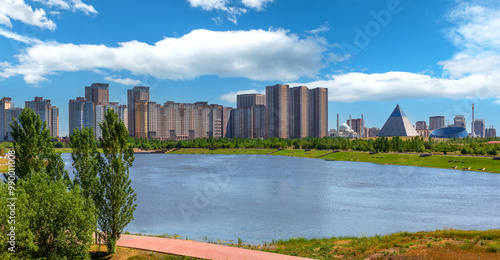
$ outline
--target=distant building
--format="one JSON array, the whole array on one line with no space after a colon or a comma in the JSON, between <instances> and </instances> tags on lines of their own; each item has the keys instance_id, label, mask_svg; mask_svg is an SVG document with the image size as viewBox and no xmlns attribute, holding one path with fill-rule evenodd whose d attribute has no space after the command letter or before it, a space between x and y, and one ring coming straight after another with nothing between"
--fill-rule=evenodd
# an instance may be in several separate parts
<instances>
[{"instance_id":1,"label":"distant building","mask_svg":"<svg viewBox=\"0 0 500 260\"><path fill-rule=\"evenodd\" d=\"M131 136L135 136L137 132L141 133L145 135L144 137L147 137L148 129L148 125L137 125L137 123L147 123L147 118L140 118L140 120L136 120L135 115L136 117L136 104L140 103L139 107L141 108L140 116L144 116L144 113L148 113L147 103L150 99L150 91L149 87L139 86L133 87L135 88L127 90L127 96L128 104L127 102L128 112L128 129ZM136 131L136 126L141 129L138 131Z\"/></svg>"},{"instance_id":2,"label":"distant building","mask_svg":"<svg viewBox=\"0 0 500 260\"><path fill-rule=\"evenodd\" d=\"M359 134L360 137L362 134L363 120L360 118L357 119L355 119L347 120L346 124L355 132Z\"/></svg>"},{"instance_id":3,"label":"distant building","mask_svg":"<svg viewBox=\"0 0 500 260\"><path fill-rule=\"evenodd\" d=\"M437 129L446 127L445 126L445 117L443 116L432 116L434 117L429 117L429 130L431 131Z\"/></svg>"},{"instance_id":4,"label":"distant building","mask_svg":"<svg viewBox=\"0 0 500 260\"><path fill-rule=\"evenodd\" d=\"M430 137L435 138L463 138L468 136L469 135L466 129L462 127L446 127L438 129L437 129L431 132Z\"/></svg>"},{"instance_id":5,"label":"distant building","mask_svg":"<svg viewBox=\"0 0 500 260\"><path fill-rule=\"evenodd\" d=\"M89 86L85 87L85 100L94 102L96 104L108 104L109 102L109 84L97 83L92 83L90 87Z\"/></svg>"},{"instance_id":6,"label":"distant building","mask_svg":"<svg viewBox=\"0 0 500 260\"><path fill-rule=\"evenodd\" d=\"M324 88L315 88L308 90L308 97L309 125L309 130L308 136L319 137L323 137L327 135L328 127L328 89Z\"/></svg>"},{"instance_id":7,"label":"distant building","mask_svg":"<svg viewBox=\"0 0 500 260\"><path fill-rule=\"evenodd\" d=\"M474 121L474 133L476 137L485 137L485 121L482 119L478 119Z\"/></svg>"},{"instance_id":8,"label":"distant building","mask_svg":"<svg viewBox=\"0 0 500 260\"><path fill-rule=\"evenodd\" d=\"M419 136L415 129L398 104L391 114L390 116L380 131L378 135L379 136L391 137L392 136Z\"/></svg>"},{"instance_id":9,"label":"distant building","mask_svg":"<svg viewBox=\"0 0 500 260\"><path fill-rule=\"evenodd\" d=\"M14 141L13 140L11 133L12 129L10 125L12 123L19 117L23 110L22 108L16 108L12 107L8 109L7 108L5 116L7 125L6 132L6 140L10 141Z\"/></svg>"},{"instance_id":10,"label":"distant building","mask_svg":"<svg viewBox=\"0 0 500 260\"><path fill-rule=\"evenodd\" d=\"M426 121L418 121L417 120L416 125L415 129L418 131L419 130L428 130Z\"/></svg>"},{"instance_id":11,"label":"distant building","mask_svg":"<svg viewBox=\"0 0 500 260\"><path fill-rule=\"evenodd\" d=\"M250 138L265 138L266 120L265 114L266 112L266 108L265 106L266 102L265 95L259 94L244 94L237 96L237 109L232 110L233 124L232 123L233 128L231 132L233 137Z\"/></svg>"},{"instance_id":12,"label":"distant building","mask_svg":"<svg viewBox=\"0 0 500 260\"><path fill-rule=\"evenodd\" d=\"M11 97L5 97L0 100L0 141L6 140L7 136L8 128L8 123L7 110L15 105L11 102Z\"/></svg>"},{"instance_id":13,"label":"distant building","mask_svg":"<svg viewBox=\"0 0 500 260\"><path fill-rule=\"evenodd\" d=\"M378 135L380 131L380 129L376 127L371 127L373 128L369 128L368 133L368 137L374 137L378 136Z\"/></svg>"},{"instance_id":14,"label":"distant building","mask_svg":"<svg viewBox=\"0 0 500 260\"><path fill-rule=\"evenodd\" d=\"M420 137L429 137L430 133L431 132L427 129L425 129L419 130L418 129L416 130Z\"/></svg>"},{"instance_id":15,"label":"distant building","mask_svg":"<svg viewBox=\"0 0 500 260\"><path fill-rule=\"evenodd\" d=\"M462 115L456 115L454 119L454 125L455 127L459 127L466 128L466 124L465 117Z\"/></svg>"},{"instance_id":16,"label":"distant building","mask_svg":"<svg viewBox=\"0 0 500 260\"><path fill-rule=\"evenodd\" d=\"M288 105L289 85L279 85L267 86L266 89L266 131L268 137L273 137L288 138L289 135L288 130Z\"/></svg>"},{"instance_id":17,"label":"distant building","mask_svg":"<svg viewBox=\"0 0 500 260\"><path fill-rule=\"evenodd\" d=\"M43 97L35 97L34 101L25 101L25 108L30 108L41 118L42 122L46 123L47 127L50 131L51 136L58 139L59 130L58 128L59 124L58 119L59 121L59 115L57 107L51 105L51 100L43 99ZM57 115L54 118L53 115ZM55 109L57 111L52 111Z\"/></svg>"},{"instance_id":18,"label":"distant building","mask_svg":"<svg viewBox=\"0 0 500 260\"><path fill-rule=\"evenodd\" d=\"M76 128L77 129L89 128L94 129L94 103L91 101L86 101L84 97L78 97L75 99L70 100L68 105L69 111L69 135L71 136Z\"/></svg>"},{"instance_id":19,"label":"distant building","mask_svg":"<svg viewBox=\"0 0 500 260\"><path fill-rule=\"evenodd\" d=\"M496 129L492 127L485 129L485 137L496 137Z\"/></svg>"},{"instance_id":20,"label":"distant building","mask_svg":"<svg viewBox=\"0 0 500 260\"><path fill-rule=\"evenodd\" d=\"M309 119L308 108L309 110L308 103L308 88L304 86L297 86L289 89L288 108L289 108L288 117L288 124L289 128L288 133L288 137L295 138L304 138L308 136L309 126L308 117Z\"/></svg>"}]
</instances>

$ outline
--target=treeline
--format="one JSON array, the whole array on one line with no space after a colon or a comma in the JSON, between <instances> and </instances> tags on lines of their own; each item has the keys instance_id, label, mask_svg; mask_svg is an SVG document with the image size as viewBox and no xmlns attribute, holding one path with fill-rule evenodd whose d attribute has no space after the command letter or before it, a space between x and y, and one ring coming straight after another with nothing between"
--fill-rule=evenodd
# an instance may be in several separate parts
<instances>
[{"instance_id":1,"label":"treeline","mask_svg":"<svg viewBox=\"0 0 500 260\"><path fill-rule=\"evenodd\" d=\"M353 139L338 137L329 137L317 138L309 137L302 139L267 138L263 139L221 138L200 138L189 140L176 141L172 140L163 140L140 138L129 138L128 141L133 147L146 150L154 150L180 148L196 148L215 149L238 148L260 148L283 149L289 148L298 149L341 150L380 152L415 152L419 153L432 152L461 152L462 154L489 155L497 155L500 149L500 145L490 145L486 142L493 141L500 141L499 137L481 138L455 138L444 140L438 140L431 138L415 137L403 139L397 136L395 137L379 137L375 139Z\"/></svg>"}]
</instances>

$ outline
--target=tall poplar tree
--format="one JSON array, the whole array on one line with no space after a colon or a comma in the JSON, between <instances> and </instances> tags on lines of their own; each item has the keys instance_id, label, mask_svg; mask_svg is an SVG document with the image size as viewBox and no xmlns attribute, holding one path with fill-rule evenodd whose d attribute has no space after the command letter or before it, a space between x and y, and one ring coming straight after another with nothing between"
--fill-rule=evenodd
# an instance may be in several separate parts
<instances>
[{"instance_id":1,"label":"tall poplar tree","mask_svg":"<svg viewBox=\"0 0 500 260\"><path fill-rule=\"evenodd\" d=\"M131 181L129 177L129 169L135 159L133 149L127 141L129 134L124 124L113 110L108 109L105 115L105 120L100 125L102 131L101 144L103 151L103 159L100 167L99 183L99 187L101 194L100 200L96 204L99 213L98 224L104 234L109 253L115 253L116 249L116 243L124 229L133 219L133 214L137 206L135 203L136 198L136 194L131 185Z\"/></svg>"},{"instance_id":2,"label":"tall poplar tree","mask_svg":"<svg viewBox=\"0 0 500 260\"><path fill-rule=\"evenodd\" d=\"M83 192L84 196L93 200L97 200L98 182L98 174L101 157L96 144L95 136L91 128L85 128L81 129L75 129L70 138L70 146L72 149L71 157L72 156L75 177L73 183L81 187Z\"/></svg>"}]
</instances>

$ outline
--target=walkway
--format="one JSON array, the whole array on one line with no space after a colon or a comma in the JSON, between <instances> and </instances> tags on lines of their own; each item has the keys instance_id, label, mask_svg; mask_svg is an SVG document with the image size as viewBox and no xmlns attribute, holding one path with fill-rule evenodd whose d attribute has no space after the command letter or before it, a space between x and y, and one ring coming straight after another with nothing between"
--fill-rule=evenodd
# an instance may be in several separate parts
<instances>
[{"instance_id":1,"label":"walkway","mask_svg":"<svg viewBox=\"0 0 500 260\"><path fill-rule=\"evenodd\" d=\"M233 247L206 243L185 240L154 237L129 235L122 234L121 237L117 243L117 246L133 248L179 255L187 256L205 259L224 260L246 260L290 260L307 259L309 258L304 258L252 250Z\"/></svg>"}]
</instances>

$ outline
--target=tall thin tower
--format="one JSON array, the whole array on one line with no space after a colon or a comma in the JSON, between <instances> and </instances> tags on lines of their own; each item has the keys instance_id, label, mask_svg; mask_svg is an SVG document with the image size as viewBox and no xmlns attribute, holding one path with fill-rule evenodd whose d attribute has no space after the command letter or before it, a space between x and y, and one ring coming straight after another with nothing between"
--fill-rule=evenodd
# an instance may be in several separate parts
<instances>
[{"instance_id":1,"label":"tall thin tower","mask_svg":"<svg viewBox=\"0 0 500 260\"><path fill-rule=\"evenodd\" d=\"M366 137L364 135L364 116L365 115L361 114L361 132L360 137L362 138Z\"/></svg>"},{"instance_id":2,"label":"tall thin tower","mask_svg":"<svg viewBox=\"0 0 500 260\"><path fill-rule=\"evenodd\" d=\"M339 115L337 112L337 134L339 130Z\"/></svg>"},{"instance_id":3,"label":"tall thin tower","mask_svg":"<svg viewBox=\"0 0 500 260\"><path fill-rule=\"evenodd\" d=\"M475 108L474 107L474 103L472 103L472 118L471 129L472 137L476 136L475 135L474 128L474 112Z\"/></svg>"}]
</instances>

